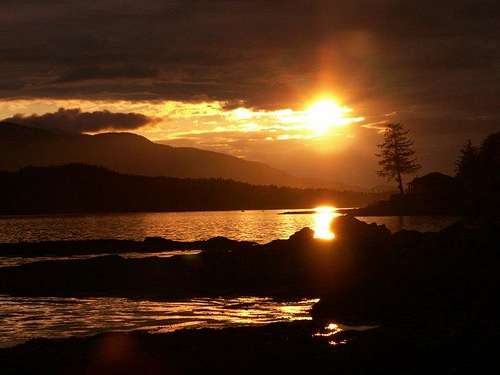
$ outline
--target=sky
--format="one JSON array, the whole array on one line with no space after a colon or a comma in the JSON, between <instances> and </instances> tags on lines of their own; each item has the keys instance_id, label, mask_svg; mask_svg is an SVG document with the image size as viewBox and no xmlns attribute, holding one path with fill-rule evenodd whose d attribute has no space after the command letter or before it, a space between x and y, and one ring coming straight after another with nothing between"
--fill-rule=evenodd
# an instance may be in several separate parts
<instances>
[{"instance_id":1,"label":"sky","mask_svg":"<svg viewBox=\"0 0 500 375\"><path fill-rule=\"evenodd\" d=\"M0 118L75 132L129 131L143 135L152 140L176 146L190 146L223 152L272 165L299 176L320 178L362 186L372 186L383 182L377 175L376 144L381 142L381 130L389 122L401 122L410 130L422 169L421 174L435 170L452 173L458 150L469 137L478 144L487 134L500 130L500 48L499 44L500 4L497 0L437 0L432 1L376 0L285 1L121 0L80 1L75 0L1 0L0 8Z\"/></svg>"}]
</instances>

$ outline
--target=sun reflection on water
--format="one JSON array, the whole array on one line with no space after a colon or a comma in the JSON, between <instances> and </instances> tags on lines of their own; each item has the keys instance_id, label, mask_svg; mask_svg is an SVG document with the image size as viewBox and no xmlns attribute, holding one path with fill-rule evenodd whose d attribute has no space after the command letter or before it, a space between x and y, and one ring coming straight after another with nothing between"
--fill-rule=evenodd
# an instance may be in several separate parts
<instances>
[{"instance_id":1,"label":"sun reflection on water","mask_svg":"<svg viewBox=\"0 0 500 375\"><path fill-rule=\"evenodd\" d=\"M323 332L318 332L313 335L313 336L318 337L331 337L332 339L328 341L329 345L335 346L344 344L348 343L346 339L337 339L334 337L345 330L342 327L335 323L330 323L325 327Z\"/></svg>"},{"instance_id":2,"label":"sun reflection on water","mask_svg":"<svg viewBox=\"0 0 500 375\"><path fill-rule=\"evenodd\" d=\"M340 328L338 324L333 323L329 323L325 328L325 332L319 332L314 334L314 336L318 337L329 337L339 333L342 332L342 328Z\"/></svg>"},{"instance_id":3,"label":"sun reflection on water","mask_svg":"<svg viewBox=\"0 0 500 375\"><path fill-rule=\"evenodd\" d=\"M351 331L356 331L361 332L379 328L379 325L364 325L352 326L341 324L334 323L330 323L322 329L323 330L312 335L315 337L326 337L330 338L328 342L329 345L334 346L346 344L350 341L340 333Z\"/></svg>"},{"instance_id":4,"label":"sun reflection on water","mask_svg":"<svg viewBox=\"0 0 500 375\"><path fill-rule=\"evenodd\" d=\"M331 227L332 222L335 217L340 216L336 211L336 207L322 206L315 209L314 220L314 226L315 238L326 240L331 240L335 238L335 233L332 232Z\"/></svg>"},{"instance_id":5,"label":"sun reflection on water","mask_svg":"<svg viewBox=\"0 0 500 375\"><path fill-rule=\"evenodd\" d=\"M293 301L278 301L268 297L210 298L198 298L176 301L165 301L131 300L123 298L74 298L40 297L34 298L0 295L0 348L12 346L36 337L57 338L92 335L107 331L125 331L144 330L150 332L171 332L186 328L221 328L252 325L258 325L299 320L311 320L310 310L313 304L317 303L319 299L305 299Z\"/></svg>"}]
</instances>

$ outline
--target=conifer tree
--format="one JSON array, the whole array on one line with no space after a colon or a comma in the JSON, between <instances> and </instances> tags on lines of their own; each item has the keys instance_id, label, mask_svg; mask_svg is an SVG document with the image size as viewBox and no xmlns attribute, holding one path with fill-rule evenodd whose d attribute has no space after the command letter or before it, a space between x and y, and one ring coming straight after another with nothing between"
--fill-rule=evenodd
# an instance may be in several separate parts
<instances>
[{"instance_id":1,"label":"conifer tree","mask_svg":"<svg viewBox=\"0 0 500 375\"><path fill-rule=\"evenodd\" d=\"M459 159L456 162L456 176L461 179L465 179L466 180L473 177L477 174L479 152L478 148L473 145L470 138L460 151Z\"/></svg>"},{"instance_id":2,"label":"conifer tree","mask_svg":"<svg viewBox=\"0 0 500 375\"><path fill-rule=\"evenodd\" d=\"M408 137L408 133L401 124L388 124L384 134L384 139L383 143L379 144L380 153L376 154L380 159L379 164L382 168L376 173L380 176L384 177L388 180L394 180L398 183L398 187L401 194L404 194L403 182L402 175L415 173L422 167L416 162L415 153L413 149L413 141Z\"/></svg>"}]
</instances>

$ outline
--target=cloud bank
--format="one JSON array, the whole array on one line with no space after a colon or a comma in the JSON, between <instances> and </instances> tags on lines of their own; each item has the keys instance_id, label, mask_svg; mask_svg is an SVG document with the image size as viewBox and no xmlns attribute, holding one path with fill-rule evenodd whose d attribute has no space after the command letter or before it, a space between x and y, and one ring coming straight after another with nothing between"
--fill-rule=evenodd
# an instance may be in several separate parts
<instances>
[{"instance_id":1,"label":"cloud bank","mask_svg":"<svg viewBox=\"0 0 500 375\"><path fill-rule=\"evenodd\" d=\"M500 94L500 48L498 44L498 25L500 21L500 3L496 0L444 0L440 1L356 0L342 1L318 0L262 1L258 0L204 1L185 0L177 1L144 0L140 4L131 0L104 0L90 4L76 0L55 1L43 0L24 1L21 7L17 1L5 0L0 3L0 52L3 57L0 63L0 98L34 97L145 100L222 100L231 105L244 102L249 106L270 109L298 106L320 90L333 90L355 107L376 111L378 106L407 107L415 106L429 110L439 108L484 115L498 114L497 98Z\"/></svg>"},{"instance_id":2,"label":"cloud bank","mask_svg":"<svg viewBox=\"0 0 500 375\"><path fill-rule=\"evenodd\" d=\"M117 113L106 111L83 112L79 109L70 109L60 108L58 111L39 115L34 114L29 116L17 115L4 119L4 121L24 125L35 126L41 128L52 130L61 130L67 132L81 133L90 132L96 132L104 130L134 130L155 122L156 120L142 114L134 113Z\"/></svg>"},{"instance_id":3,"label":"cloud bank","mask_svg":"<svg viewBox=\"0 0 500 375\"><path fill-rule=\"evenodd\" d=\"M85 111L109 109L113 112L134 112L158 116L140 109L151 103L162 108L166 100L187 105L204 102L222 106L214 112L242 106L260 111L287 109L303 110L310 100L325 91L333 94L367 121L363 125L382 126L384 121L401 122L412 131L421 163L428 169L453 172L453 161L460 146L469 138L477 143L488 134L500 128L500 46L498 39L500 4L499 0L286 0L168 0L104 0L89 3L76 0L24 0L1 0L0 8L0 104L24 100L75 101L127 103L128 108L60 105L65 108L81 107ZM158 140L162 132L164 139L184 144L219 150L260 160L300 174L335 175L347 180L350 172L362 184L376 167L374 144L378 143L376 129L353 129L348 140L335 139L323 148L334 150L331 157L315 156L318 146L305 147L305 141L279 138L292 133L280 128L276 133L230 131L236 126L221 114L202 116L187 109L187 118L174 118L161 132L141 133ZM92 131L96 125L73 125L79 131ZM136 118L131 125L118 125L130 130L142 121ZM7 113L34 113L27 104L26 109ZM345 144L350 145L341 156L336 150ZM297 158L304 166L299 172ZM249 121L240 128L254 126Z\"/></svg>"}]
</instances>

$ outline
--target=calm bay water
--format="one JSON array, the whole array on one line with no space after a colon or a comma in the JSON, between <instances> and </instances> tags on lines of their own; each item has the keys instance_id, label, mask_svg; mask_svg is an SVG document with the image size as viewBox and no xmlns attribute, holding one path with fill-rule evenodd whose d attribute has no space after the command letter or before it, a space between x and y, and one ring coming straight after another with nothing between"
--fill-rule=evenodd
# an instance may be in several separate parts
<instances>
[{"instance_id":1,"label":"calm bay water","mask_svg":"<svg viewBox=\"0 0 500 375\"><path fill-rule=\"evenodd\" d=\"M0 242L97 239L130 239L141 240L148 236L158 236L181 241L203 240L216 236L224 236L232 239L256 241L262 243L278 239L284 239L304 227L323 228L336 216L328 213L279 215L284 210L267 210L265 211L226 211L204 212L146 213L46 216L30 216L0 217ZM374 217L358 218L370 223L384 224L392 231L407 229L423 231L437 231L454 222L457 218L449 217L438 217L420 216L418 217Z\"/></svg>"}]
</instances>

